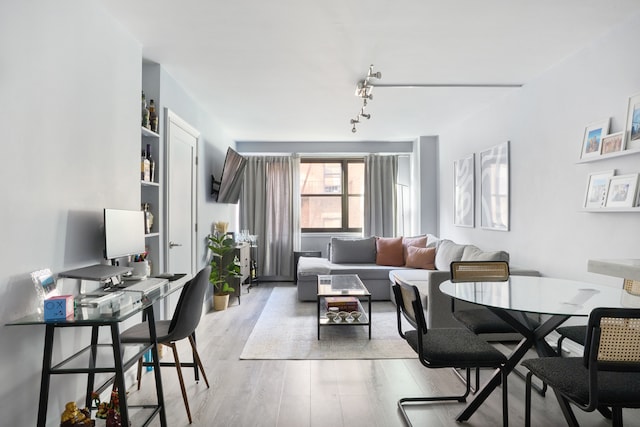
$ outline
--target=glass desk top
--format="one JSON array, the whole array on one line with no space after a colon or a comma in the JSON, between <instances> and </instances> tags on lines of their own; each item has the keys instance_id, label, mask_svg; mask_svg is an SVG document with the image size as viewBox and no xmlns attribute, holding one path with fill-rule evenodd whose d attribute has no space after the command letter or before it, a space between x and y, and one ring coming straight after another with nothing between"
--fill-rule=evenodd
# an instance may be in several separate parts
<instances>
[{"instance_id":1,"label":"glass desk top","mask_svg":"<svg viewBox=\"0 0 640 427\"><path fill-rule=\"evenodd\" d=\"M42 313L33 313L8 323L6 325L33 325L44 324L67 325L94 325L102 323L106 324L123 321L140 312L154 303L181 289L188 281L188 276L178 280L170 281L166 279L150 278L146 280L133 283L132 286L105 292L98 292L83 296L76 296L75 303L75 317L61 320L53 320L45 321Z\"/></svg>"},{"instance_id":2,"label":"glass desk top","mask_svg":"<svg viewBox=\"0 0 640 427\"><path fill-rule=\"evenodd\" d=\"M366 296L371 294L356 274L348 274L346 275L318 275L318 281L317 292L318 296Z\"/></svg>"},{"instance_id":3,"label":"glass desk top","mask_svg":"<svg viewBox=\"0 0 640 427\"><path fill-rule=\"evenodd\" d=\"M578 281L545 277L521 276L511 276L508 281L500 282L457 282L445 281L440 286L441 292L457 299L481 305L532 313L556 315L583 316L588 316L595 307L611 307L615 308L624 307L640 307L640 296L632 295L620 288Z\"/></svg>"}]
</instances>

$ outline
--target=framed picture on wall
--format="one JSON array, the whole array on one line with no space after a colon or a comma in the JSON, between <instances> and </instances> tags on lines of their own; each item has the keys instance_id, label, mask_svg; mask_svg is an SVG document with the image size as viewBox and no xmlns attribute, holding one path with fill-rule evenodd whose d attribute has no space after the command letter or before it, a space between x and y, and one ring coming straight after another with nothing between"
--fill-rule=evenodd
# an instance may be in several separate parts
<instances>
[{"instance_id":1,"label":"framed picture on wall","mask_svg":"<svg viewBox=\"0 0 640 427\"><path fill-rule=\"evenodd\" d=\"M475 171L475 156L473 153L454 162L454 224L463 227L474 227L475 223L474 219L475 215L475 181L474 177Z\"/></svg>"},{"instance_id":2,"label":"framed picture on wall","mask_svg":"<svg viewBox=\"0 0 640 427\"><path fill-rule=\"evenodd\" d=\"M583 159L601 156L601 148L602 138L608 134L610 118L605 119L591 124L585 128L582 146L581 157Z\"/></svg>"},{"instance_id":3,"label":"framed picture on wall","mask_svg":"<svg viewBox=\"0 0 640 427\"><path fill-rule=\"evenodd\" d=\"M480 153L481 191L481 227L487 229L505 231L509 231L509 182L510 178L509 163L509 141L502 144L497 145Z\"/></svg>"},{"instance_id":4,"label":"framed picture on wall","mask_svg":"<svg viewBox=\"0 0 640 427\"><path fill-rule=\"evenodd\" d=\"M615 170L611 170L609 171L598 172L589 174L586 192L584 202L584 208L600 208L605 205L608 187L610 178L615 175Z\"/></svg>"},{"instance_id":5,"label":"framed picture on wall","mask_svg":"<svg viewBox=\"0 0 640 427\"><path fill-rule=\"evenodd\" d=\"M627 111L626 134L626 149L640 148L640 93L629 98Z\"/></svg>"},{"instance_id":6,"label":"framed picture on wall","mask_svg":"<svg viewBox=\"0 0 640 427\"><path fill-rule=\"evenodd\" d=\"M611 134L607 135L602 138L602 145L601 154L603 155L621 151L625 149L625 140L624 136L625 132L618 132Z\"/></svg>"},{"instance_id":7,"label":"framed picture on wall","mask_svg":"<svg viewBox=\"0 0 640 427\"><path fill-rule=\"evenodd\" d=\"M633 174L621 175L610 178L606 201L606 207L634 207L636 203L638 188L638 182L639 176L638 172Z\"/></svg>"}]
</instances>

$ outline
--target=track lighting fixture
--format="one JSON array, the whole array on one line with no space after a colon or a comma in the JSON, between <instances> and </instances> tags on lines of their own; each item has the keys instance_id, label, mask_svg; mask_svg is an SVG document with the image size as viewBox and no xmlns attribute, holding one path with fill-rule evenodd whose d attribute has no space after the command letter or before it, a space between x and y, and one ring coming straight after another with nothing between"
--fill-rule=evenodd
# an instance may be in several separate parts
<instances>
[{"instance_id":1,"label":"track lighting fixture","mask_svg":"<svg viewBox=\"0 0 640 427\"><path fill-rule=\"evenodd\" d=\"M358 82L355 91L355 95L363 100L363 105L357 118L355 119L351 119L350 123L352 124L352 132L354 133L357 131L356 124L359 123L359 117L363 117L369 120L372 115L365 113L365 107L367 107L368 101L373 99L372 89L373 91L373 84L369 81L372 79L381 79L382 75L381 72L373 72L373 65L370 65L367 74L366 78Z\"/></svg>"},{"instance_id":2,"label":"track lighting fixture","mask_svg":"<svg viewBox=\"0 0 640 427\"><path fill-rule=\"evenodd\" d=\"M370 114L365 114L364 110L367 106L368 100L372 100L373 96L372 92L374 87L387 88L499 88L506 89L523 87L521 83L406 83L374 84L371 79L382 79L382 74L380 71L374 72L373 65L370 65L366 77L358 82L356 86L355 95L363 100L363 105L358 117L363 117L370 120ZM356 124L359 123L358 119L351 119L352 128L352 132L356 133Z\"/></svg>"}]
</instances>

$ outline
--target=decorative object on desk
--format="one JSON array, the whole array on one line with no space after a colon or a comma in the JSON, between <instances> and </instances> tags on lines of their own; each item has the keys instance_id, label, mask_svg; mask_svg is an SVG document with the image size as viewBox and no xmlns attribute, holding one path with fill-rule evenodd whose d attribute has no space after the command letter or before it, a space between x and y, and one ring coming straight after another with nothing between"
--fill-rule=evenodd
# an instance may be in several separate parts
<instances>
[{"instance_id":1,"label":"decorative object on desk","mask_svg":"<svg viewBox=\"0 0 640 427\"><path fill-rule=\"evenodd\" d=\"M475 157L473 153L464 158L454 161L454 224L463 227L474 227L474 219L475 183L474 179L475 169Z\"/></svg>"},{"instance_id":2,"label":"decorative object on desk","mask_svg":"<svg viewBox=\"0 0 640 427\"><path fill-rule=\"evenodd\" d=\"M631 149L640 148L640 93L638 93L629 98L627 111L626 134L626 149Z\"/></svg>"},{"instance_id":3,"label":"decorative object on desk","mask_svg":"<svg viewBox=\"0 0 640 427\"><path fill-rule=\"evenodd\" d=\"M602 138L608 134L609 128L610 118L606 118L606 119L595 122L589 125L585 128L583 140L582 144L581 159L585 159L600 156L602 148Z\"/></svg>"},{"instance_id":4,"label":"decorative object on desk","mask_svg":"<svg viewBox=\"0 0 640 427\"><path fill-rule=\"evenodd\" d=\"M133 268L132 275L136 278L140 280L146 279L150 273L149 262L143 259L142 260L129 262L129 266Z\"/></svg>"},{"instance_id":5,"label":"decorative object on desk","mask_svg":"<svg viewBox=\"0 0 640 427\"><path fill-rule=\"evenodd\" d=\"M109 403L101 401L98 393L92 391L91 397L97 409L96 418L101 419L106 419L106 427L121 427L122 425L120 415L119 398L117 388L114 388L111 392Z\"/></svg>"},{"instance_id":6,"label":"decorative object on desk","mask_svg":"<svg viewBox=\"0 0 640 427\"><path fill-rule=\"evenodd\" d=\"M65 409L61 416L61 420L60 427L91 427L95 426L95 420L91 420L90 411L86 408L80 410L77 406L75 402L69 402L65 405Z\"/></svg>"},{"instance_id":7,"label":"decorative object on desk","mask_svg":"<svg viewBox=\"0 0 640 427\"><path fill-rule=\"evenodd\" d=\"M494 230L505 231L509 231L509 182L510 176L509 145L509 141L495 146L480 153L481 183L481 228Z\"/></svg>"},{"instance_id":8,"label":"decorative object on desk","mask_svg":"<svg viewBox=\"0 0 640 427\"><path fill-rule=\"evenodd\" d=\"M625 150L625 142L624 133L622 131L607 135L602 138L602 147L601 154L603 155L621 151Z\"/></svg>"},{"instance_id":9,"label":"decorative object on desk","mask_svg":"<svg viewBox=\"0 0 640 427\"><path fill-rule=\"evenodd\" d=\"M235 241L226 234L217 233L208 236L208 248L211 252L211 272L209 280L214 287L214 310L223 310L227 308L229 299L229 293L236 291L228 282L233 278L240 278L240 264L237 258L232 253L235 249Z\"/></svg>"},{"instance_id":10,"label":"decorative object on desk","mask_svg":"<svg viewBox=\"0 0 640 427\"><path fill-rule=\"evenodd\" d=\"M47 268L47 269L38 270L31 273L31 277L34 284L38 299L37 312L42 314L44 305L44 301L48 298L59 295L59 292L57 288L57 282L53 276L51 270Z\"/></svg>"},{"instance_id":11,"label":"decorative object on desk","mask_svg":"<svg viewBox=\"0 0 640 427\"><path fill-rule=\"evenodd\" d=\"M610 178L606 201L606 207L632 207L636 206L636 202L638 190L638 180L639 176L638 172L633 174L621 175L615 176Z\"/></svg>"},{"instance_id":12,"label":"decorative object on desk","mask_svg":"<svg viewBox=\"0 0 640 427\"><path fill-rule=\"evenodd\" d=\"M587 188L585 196L584 205L585 208L600 208L605 205L608 187L610 178L615 175L615 170L611 170L609 171L598 172L589 174Z\"/></svg>"},{"instance_id":13,"label":"decorative object on desk","mask_svg":"<svg viewBox=\"0 0 640 427\"><path fill-rule=\"evenodd\" d=\"M71 295L61 295L59 296L54 296L44 300L44 321L63 320L74 317L74 297Z\"/></svg>"}]
</instances>

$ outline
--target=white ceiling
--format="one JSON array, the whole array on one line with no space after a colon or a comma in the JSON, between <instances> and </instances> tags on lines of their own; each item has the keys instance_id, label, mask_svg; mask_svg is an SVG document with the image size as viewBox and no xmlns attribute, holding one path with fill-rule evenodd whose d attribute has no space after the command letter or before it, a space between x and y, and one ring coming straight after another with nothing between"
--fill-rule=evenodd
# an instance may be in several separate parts
<instances>
[{"instance_id":1,"label":"white ceiling","mask_svg":"<svg viewBox=\"0 0 640 427\"><path fill-rule=\"evenodd\" d=\"M521 89L376 88L366 111L373 117L358 126L358 133L352 134L349 120L357 115L363 103L354 94L357 82L365 77L370 64L383 73L381 83L527 83L574 52L588 45L631 15L640 11L640 0L271 0L99 0L143 45L143 56L162 65L218 122L234 140L291 141L409 140L421 135L433 135L498 98Z\"/></svg>"}]
</instances>

